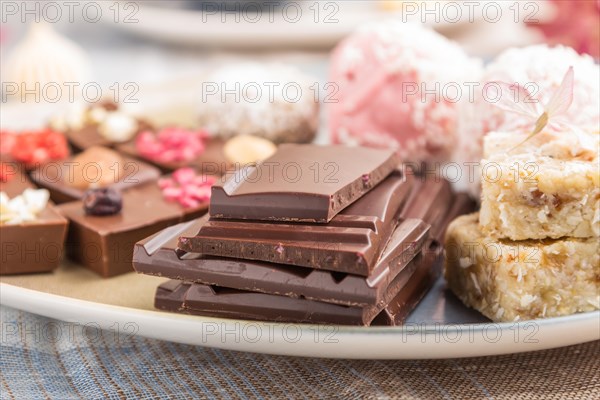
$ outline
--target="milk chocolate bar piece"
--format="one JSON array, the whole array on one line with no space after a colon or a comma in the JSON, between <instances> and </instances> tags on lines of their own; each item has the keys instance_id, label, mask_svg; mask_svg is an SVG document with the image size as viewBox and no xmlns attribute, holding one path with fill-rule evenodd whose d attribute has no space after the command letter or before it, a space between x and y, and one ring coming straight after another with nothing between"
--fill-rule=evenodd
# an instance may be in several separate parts
<instances>
[{"instance_id":1,"label":"milk chocolate bar piece","mask_svg":"<svg viewBox=\"0 0 600 400\"><path fill-rule=\"evenodd\" d=\"M132 260L135 242L175 224L203 215L206 211L206 203L194 208L183 208L179 203L169 202L164 199L161 191L155 181L144 185L134 187L123 192L123 210L116 215L102 216L89 215L85 213L82 201L69 202L58 206L58 211L70 221L66 250L69 257L104 277L109 277L132 271Z\"/></svg>"},{"instance_id":2,"label":"milk chocolate bar piece","mask_svg":"<svg viewBox=\"0 0 600 400\"><path fill-rule=\"evenodd\" d=\"M413 175L405 176L402 171L396 170L375 188L337 215L328 224L306 223L283 223L248 221L237 221L213 219L207 220L194 235L180 237L179 248L185 251L206 255L264 261L336 271L368 276L376 264L382 251L398 222L398 217L410 194L414 180ZM447 205L439 206L442 213ZM425 207L430 201L424 200Z\"/></svg>"},{"instance_id":3,"label":"milk chocolate bar piece","mask_svg":"<svg viewBox=\"0 0 600 400\"><path fill-rule=\"evenodd\" d=\"M402 325L406 320L410 314L433 286L441 274L441 260L437 259L437 265L432 268L421 268L417 269L411 278L411 284L404 287L387 305L375 318L370 325L397 326ZM424 252L431 252L428 254L435 254L437 249L441 255L441 247L434 249L423 249Z\"/></svg>"},{"instance_id":4,"label":"milk chocolate bar piece","mask_svg":"<svg viewBox=\"0 0 600 400\"><path fill-rule=\"evenodd\" d=\"M368 148L339 146L295 145L281 145L273 156L255 166L248 166L239 170L224 183L213 186L209 214L215 218L284 221L328 222L337 214L384 180L398 165L399 161L394 151Z\"/></svg>"},{"instance_id":5,"label":"milk chocolate bar piece","mask_svg":"<svg viewBox=\"0 0 600 400\"><path fill-rule=\"evenodd\" d=\"M67 160L48 164L35 169L31 174L32 180L38 185L49 190L51 198L54 202L59 204L82 199L86 189L79 188L72 185L70 181L74 179L72 169L74 165L73 158ZM123 177L119 180L111 183L110 187L121 190L158 180L160 176L160 171L156 168L148 164L128 157L124 157L123 162ZM111 169L110 174L114 173Z\"/></svg>"},{"instance_id":6,"label":"milk chocolate bar piece","mask_svg":"<svg viewBox=\"0 0 600 400\"><path fill-rule=\"evenodd\" d=\"M170 281L158 287L155 299L155 307L159 309L206 316L265 321L346 325L369 325L383 310L384 314L377 322L393 325L400 325L427 291L440 272L439 253L418 254L394 280L386 291L386 302L364 307L351 307L298 298L287 297L198 284L191 284L180 281ZM402 314L396 309L386 313L384 309L389 302L396 307L404 307Z\"/></svg>"},{"instance_id":7,"label":"milk chocolate bar piece","mask_svg":"<svg viewBox=\"0 0 600 400\"><path fill-rule=\"evenodd\" d=\"M417 218L432 224L447 214L455 200L453 192L449 182L443 178L433 177L415 176L415 184L405 207L400 214L400 218Z\"/></svg>"},{"instance_id":8,"label":"milk chocolate bar piece","mask_svg":"<svg viewBox=\"0 0 600 400\"><path fill-rule=\"evenodd\" d=\"M57 268L63 256L63 250L67 229L68 221L59 214L53 205L48 204L35 221L12 225L0 224L0 275L48 272Z\"/></svg>"},{"instance_id":9,"label":"milk chocolate bar piece","mask_svg":"<svg viewBox=\"0 0 600 400\"><path fill-rule=\"evenodd\" d=\"M356 306L365 306L380 303L383 299L383 294L394 278L418 253L428 236L429 225L415 219L408 219L399 224L389 242L394 244L387 246L376 267L368 277L347 274L265 262L214 257L185 252L177 248L177 238L195 231L205 222L200 219L168 228L136 244L133 259L133 266L137 272L180 280L258 292L317 300L332 303Z\"/></svg>"},{"instance_id":10,"label":"milk chocolate bar piece","mask_svg":"<svg viewBox=\"0 0 600 400\"><path fill-rule=\"evenodd\" d=\"M62 258L65 238L67 230L68 221L60 215L52 204L48 204L35 221L24 222L20 224L10 225L0 223L0 275L48 272L57 268ZM21 168L14 162L5 163L0 163L1 175L5 180L0 180L0 191L5 193L11 198L21 195L25 189L34 189L35 187Z\"/></svg>"}]
</instances>

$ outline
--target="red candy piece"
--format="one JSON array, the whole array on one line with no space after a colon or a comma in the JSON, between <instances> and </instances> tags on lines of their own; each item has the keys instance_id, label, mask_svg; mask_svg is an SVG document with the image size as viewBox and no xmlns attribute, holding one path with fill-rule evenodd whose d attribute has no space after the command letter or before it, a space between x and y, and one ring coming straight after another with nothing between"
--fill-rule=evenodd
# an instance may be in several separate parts
<instances>
[{"instance_id":1,"label":"red candy piece","mask_svg":"<svg viewBox=\"0 0 600 400\"><path fill-rule=\"evenodd\" d=\"M184 208L192 208L209 201L211 194L211 188L216 180L214 177L199 175L191 168L180 168L173 173L170 178L162 178L158 181L158 185L167 201L178 201Z\"/></svg>"},{"instance_id":2,"label":"red candy piece","mask_svg":"<svg viewBox=\"0 0 600 400\"><path fill-rule=\"evenodd\" d=\"M140 155L151 160L159 162L167 162L190 161L196 158L204 152L205 148L205 141L209 135L204 131L190 131L180 128L171 127L162 129L158 134L148 131L141 132L136 139L136 147Z\"/></svg>"},{"instance_id":3,"label":"red candy piece","mask_svg":"<svg viewBox=\"0 0 600 400\"><path fill-rule=\"evenodd\" d=\"M18 135L14 135L14 142L11 149L10 154L14 160L21 162L30 167L51 161L64 159L69 156L69 151L66 139L62 134L48 129L35 132L25 132Z\"/></svg>"},{"instance_id":4,"label":"red candy piece","mask_svg":"<svg viewBox=\"0 0 600 400\"><path fill-rule=\"evenodd\" d=\"M0 131L0 154L9 154L11 153L15 143L16 138L14 133L6 131Z\"/></svg>"}]
</instances>

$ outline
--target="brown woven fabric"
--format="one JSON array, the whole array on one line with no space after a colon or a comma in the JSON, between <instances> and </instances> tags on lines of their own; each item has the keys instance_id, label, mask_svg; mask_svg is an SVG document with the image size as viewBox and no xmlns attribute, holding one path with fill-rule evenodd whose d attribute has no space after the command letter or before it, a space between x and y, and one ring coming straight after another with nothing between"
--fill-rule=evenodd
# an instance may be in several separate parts
<instances>
[{"instance_id":1,"label":"brown woven fabric","mask_svg":"<svg viewBox=\"0 0 600 400\"><path fill-rule=\"evenodd\" d=\"M502 356L443 360L385 361L329 360L281 357L230 352L221 352L224 360L217 357L209 357L211 362L235 366L263 396L281 398L285 392L295 398L306 397L352 399L356 398L377 399L479 399L483 398L506 399L600 399L600 341L552 350ZM198 368L196 355L208 350L178 345L178 353L183 356L184 363L180 368L180 373L189 369L199 373L203 367ZM245 387L243 379L233 377L234 382L241 387ZM265 371L270 378L265 380Z\"/></svg>"}]
</instances>

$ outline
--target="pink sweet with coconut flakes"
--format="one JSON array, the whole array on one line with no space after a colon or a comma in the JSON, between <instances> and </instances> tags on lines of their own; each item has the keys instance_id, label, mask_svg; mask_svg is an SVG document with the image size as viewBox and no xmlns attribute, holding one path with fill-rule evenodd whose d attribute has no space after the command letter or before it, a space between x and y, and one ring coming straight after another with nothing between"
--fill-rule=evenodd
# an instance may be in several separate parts
<instances>
[{"instance_id":1,"label":"pink sweet with coconut flakes","mask_svg":"<svg viewBox=\"0 0 600 400\"><path fill-rule=\"evenodd\" d=\"M361 29L340 44L333 54L329 79L339 90L330 104L330 131L334 142L396 149L404 161L442 161L448 159L458 137L459 107L467 100L466 91L462 93L464 82L477 81L482 62L468 57L460 47L434 31L417 25L390 22Z\"/></svg>"}]
</instances>

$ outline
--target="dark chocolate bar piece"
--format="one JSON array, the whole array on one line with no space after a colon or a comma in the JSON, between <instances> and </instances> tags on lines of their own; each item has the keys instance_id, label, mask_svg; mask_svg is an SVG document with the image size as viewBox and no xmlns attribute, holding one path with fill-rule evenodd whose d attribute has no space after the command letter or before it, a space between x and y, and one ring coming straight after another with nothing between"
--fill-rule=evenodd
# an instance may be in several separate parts
<instances>
[{"instance_id":1,"label":"dark chocolate bar piece","mask_svg":"<svg viewBox=\"0 0 600 400\"><path fill-rule=\"evenodd\" d=\"M375 318L370 325L395 326L402 325L408 317L433 286L441 274L441 259L436 267L430 268L421 268L417 269L411 278L411 284L406 286L392 299L388 302L386 306ZM441 253L441 247L434 249L423 249L433 255L439 248Z\"/></svg>"},{"instance_id":2,"label":"dark chocolate bar piece","mask_svg":"<svg viewBox=\"0 0 600 400\"><path fill-rule=\"evenodd\" d=\"M391 236L379 263L380 267L374 268L368 277L325 271L272 263L206 256L186 252L176 248L178 236L188 236L198 231L205 221L202 219L168 228L137 243L133 259L134 268L141 273L200 283L295 297L301 297L339 304L366 306L380 301L382 292L401 269L402 265L385 262L391 257L406 262L421 249L427 224L420 223L413 219L407 219L398 226ZM473 211L473 202L465 195L459 194L440 204L445 212L432 222L426 245L427 249L435 250L440 247L447 224L459 215ZM446 187L441 181L434 186Z\"/></svg>"},{"instance_id":3,"label":"dark chocolate bar piece","mask_svg":"<svg viewBox=\"0 0 600 400\"><path fill-rule=\"evenodd\" d=\"M177 240L179 236L197 232L198 227L205 223L202 219L170 227L136 244L133 259L133 266L137 272L193 282L293 297L302 297L332 303L359 306L373 305L382 302L384 292L395 277L420 250L428 235L429 225L415 219L408 219L399 224L392 235L393 246L388 245L381 256L377 266L368 277L347 274L265 262L214 257L185 252L177 248Z\"/></svg>"},{"instance_id":4,"label":"dark chocolate bar piece","mask_svg":"<svg viewBox=\"0 0 600 400\"><path fill-rule=\"evenodd\" d=\"M273 156L255 166L248 166L239 170L224 183L213 186L209 214L215 218L284 221L328 222L337 214L384 180L398 166L399 161L394 151L368 148L339 146L295 145L281 145Z\"/></svg>"},{"instance_id":5,"label":"dark chocolate bar piece","mask_svg":"<svg viewBox=\"0 0 600 400\"><path fill-rule=\"evenodd\" d=\"M365 276L370 275L399 218L403 219L412 218L420 219L431 225L443 226L447 214L460 215L450 212L455 203L462 204L454 194L448 181L442 179L405 176L400 171L396 171L373 190L336 216L328 224L288 223L220 220L210 219L200 229L196 236L182 236L178 246L185 251L209 255L280 263L350 273ZM442 240L438 232L437 241Z\"/></svg>"},{"instance_id":6,"label":"dark chocolate bar piece","mask_svg":"<svg viewBox=\"0 0 600 400\"><path fill-rule=\"evenodd\" d=\"M194 235L180 237L179 248L187 252L198 253L203 255L265 261L368 276L376 264L381 253L398 222L398 217L410 194L414 179L411 175L405 176L402 171L396 170L390 176L361 198L337 215L328 224L306 223L284 223L211 219L206 221ZM425 206L432 201L424 201Z\"/></svg>"},{"instance_id":7,"label":"dark chocolate bar piece","mask_svg":"<svg viewBox=\"0 0 600 400\"><path fill-rule=\"evenodd\" d=\"M158 309L175 312L185 313L185 310L183 306L183 302L185 299L185 293L189 290L191 283L179 281L180 280L170 280L159 285L156 291L154 307Z\"/></svg>"},{"instance_id":8,"label":"dark chocolate bar piece","mask_svg":"<svg viewBox=\"0 0 600 400\"><path fill-rule=\"evenodd\" d=\"M198 284L191 284L179 281L170 281L158 287L155 298L155 306L159 309L206 316L253 320L298 323L333 324L340 325L369 325L384 310L387 303L381 303L365 307L352 307L298 298L287 297ZM419 301L409 301L414 297L420 300L431 286L435 277L439 276L441 263L437 253L430 253L416 256L399 274L386 291L389 303L404 306L403 314L405 319ZM392 325L402 324L401 314L395 309L380 319ZM399 302L394 302L395 298L399 298Z\"/></svg>"}]
</instances>

